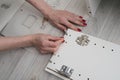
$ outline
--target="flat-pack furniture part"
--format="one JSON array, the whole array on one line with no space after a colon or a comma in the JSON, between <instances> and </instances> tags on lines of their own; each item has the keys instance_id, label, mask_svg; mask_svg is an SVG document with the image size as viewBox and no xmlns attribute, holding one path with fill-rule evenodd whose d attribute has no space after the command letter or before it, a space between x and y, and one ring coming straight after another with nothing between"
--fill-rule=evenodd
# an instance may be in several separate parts
<instances>
[{"instance_id":1,"label":"flat-pack furniture part","mask_svg":"<svg viewBox=\"0 0 120 80\"><path fill-rule=\"evenodd\" d=\"M42 14L36 9L31 5L29 3L22 1L24 0L19 0L19 2L15 0L12 0L8 1L9 2L11 2L11 7L13 4L13 8L8 9L8 12L5 9L2 13L1 11L1 7L0 10L0 17L3 17L1 18L0 19L0 30L2 30L2 34L6 36L16 36L30 34L42 32L40 33L47 33L51 32L52 29L53 33L51 33L52 35L55 31L58 32L58 31L61 32L58 30L53 28L53 26L49 24L50 23L46 21L43 26L43 23L42 25L43 19L44 19ZM100 2L100 0L45 0L50 6L56 9L58 9L67 10L76 14L79 15L83 16L84 18L88 20L92 15L94 15L95 12ZM1 4L2 8L3 7L6 5ZM8 16L7 12L8 13L10 14ZM3 2L2 0L1 3ZM7 2L7 0L5 1ZM46 27L47 25L47 29ZM4 26L4 30L3 28ZM12 3L13 2L15 3ZM19 6L16 6L17 5ZM94 9L91 9L92 8ZM13 11L14 10L16 11Z\"/></svg>"},{"instance_id":2,"label":"flat-pack furniture part","mask_svg":"<svg viewBox=\"0 0 120 80\"><path fill-rule=\"evenodd\" d=\"M120 45L115 44L98 38L91 36L87 34L82 33L74 31L69 29L67 32L69 34L64 36L65 40L65 41L60 47L58 51L54 53L54 54L47 65L45 70L59 77L64 80L120 80L120 60Z\"/></svg>"}]
</instances>

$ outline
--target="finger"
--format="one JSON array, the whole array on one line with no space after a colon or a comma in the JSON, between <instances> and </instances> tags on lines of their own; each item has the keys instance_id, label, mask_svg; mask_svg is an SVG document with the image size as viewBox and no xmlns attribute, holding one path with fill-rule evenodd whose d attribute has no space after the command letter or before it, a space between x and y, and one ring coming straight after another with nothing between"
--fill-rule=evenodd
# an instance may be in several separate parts
<instances>
[{"instance_id":1,"label":"finger","mask_svg":"<svg viewBox=\"0 0 120 80\"><path fill-rule=\"evenodd\" d=\"M57 51L57 47L55 48L48 47L44 48L41 50L47 53L52 53L56 51Z\"/></svg>"},{"instance_id":2,"label":"finger","mask_svg":"<svg viewBox=\"0 0 120 80\"><path fill-rule=\"evenodd\" d=\"M73 18L71 17L68 18L68 19L71 23L85 27L86 26L87 26L86 20L79 18L79 16L77 16Z\"/></svg>"},{"instance_id":3,"label":"finger","mask_svg":"<svg viewBox=\"0 0 120 80\"><path fill-rule=\"evenodd\" d=\"M71 14L73 15L69 17L82 21L83 19L83 17L75 14Z\"/></svg>"},{"instance_id":4,"label":"finger","mask_svg":"<svg viewBox=\"0 0 120 80\"><path fill-rule=\"evenodd\" d=\"M39 47L39 49L37 46L36 49L42 54L44 54L48 52L41 49L43 48Z\"/></svg>"},{"instance_id":5,"label":"finger","mask_svg":"<svg viewBox=\"0 0 120 80\"><path fill-rule=\"evenodd\" d=\"M62 39L57 41L54 43L58 45L56 46L58 46L66 40Z\"/></svg>"},{"instance_id":6,"label":"finger","mask_svg":"<svg viewBox=\"0 0 120 80\"><path fill-rule=\"evenodd\" d=\"M87 26L86 20L82 19L83 20L79 19L78 20L80 23L81 21L81 26L85 27L86 26Z\"/></svg>"},{"instance_id":7,"label":"finger","mask_svg":"<svg viewBox=\"0 0 120 80\"><path fill-rule=\"evenodd\" d=\"M76 20L77 18L79 22L80 21L82 24L81 26L85 27L86 26L87 26L86 20L82 18L79 17L81 16L76 16Z\"/></svg>"},{"instance_id":8,"label":"finger","mask_svg":"<svg viewBox=\"0 0 120 80\"><path fill-rule=\"evenodd\" d=\"M60 42L64 40L64 38L62 37L56 37L50 36L49 39L50 40L46 42L47 46L48 47L52 47L53 48L57 47L58 43L56 42L59 42L60 40Z\"/></svg>"},{"instance_id":9,"label":"finger","mask_svg":"<svg viewBox=\"0 0 120 80\"><path fill-rule=\"evenodd\" d=\"M83 22L82 22L77 19L69 18L69 20L68 18L69 22L74 23L72 24L83 26Z\"/></svg>"},{"instance_id":10,"label":"finger","mask_svg":"<svg viewBox=\"0 0 120 80\"><path fill-rule=\"evenodd\" d=\"M64 42L64 38L61 39L54 42L53 41L49 41L48 46L49 47L50 47L54 48L58 46L62 43Z\"/></svg>"},{"instance_id":11,"label":"finger","mask_svg":"<svg viewBox=\"0 0 120 80\"><path fill-rule=\"evenodd\" d=\"M67 27L76 31L79 31L80 33L81 30L73 25L73 24L66 20L64 23Z\"/></svg>"},{"instance_id":12,"label":"finger","mask_svg":"<svg viewBox=\"0 0 120 80\"><path fill-rule=\"evenodd\" d=\"M57 47L57 44L55 42L51 41L49 41L48 46L48 47L52 47L53 48Z\"/></svg>"},{"instance_id":13,"label":"finger","mask_svg":"<svg viewBox=\"0 0 120 80\"><path fill-rule=\"evenodd\" d=\"M77 15L76 19L81 22L84 23L86 23L86 20L82 18L79 18Z\"/></svg>"},{"instance_id":14,"label":"finger","mask_svg":"<svg viewBox=\"0 0 120 80\"><path fill-rule=\"evenodd\" d=\"M60 44L64 42L65 40L60 41L60 40L56 42L58 45L56 48L56 50L58 50L60 46Z\"/></svg>"},{"instance_id":15,"label":"finger","mask_svg":"<svg viewBox=\"0 0 120 80\"><path fill-rule=\"evenodd\" d=\"M56 47L53 48L51 47L42 48L43 51L52 52L56 52L58 49L61 43L63 43L63 40L58 40L60 41L54 42L56 43Z\"/></svg>"},{"instance_id":16,"label":"finger","mask_svg":"<svg viewBox=\"0 0 120 80\"><path fill-rule=\"evenodd\" d=\"M59 29L63 30L63 31L67 29L66 26L65 26L61 24L56 24Z\"/></svg>"},{"instance_id":17,"label":"finger","mask_svg":"<svg viewBox=\"0 0 120 80\"><path fill-rule=\"evenodd\" d=\"M45 54L49 52L42 50L40 50L40 51L41 54Z\"/></svg>"},{"instance_id":18,"label":"finger","mask_svg":"<svg viewBox=\"0 0 120 80\"><path fill-rule=\"evenodd\" d=\"M85 18L84 20L82 16L74 15L74 17L70 17L80 21L81 22L86 23L86 22Z\"/></svg>"},{"instance_id":19,"label":"finger","mask_svg":"<svg viewBox=\"0 0 120 80\"><path fill-rule=\"evenodd\" d=\"M82 19L84 17L80 16L78 17Z\"/></svg>"},{"instance_id":20,"label":"finger","mask_svg":"<svg viewBox=\"0 0 120 80\"><path fill-rule=\"evenodd\" d=\"M70 18L73 18L80 21L84 23L86 23L86 20L84 19L82 18L84 17L74 14L74 16Z\"/></svg>"},{"instance_id":21,"label":"finger","mask_svg":"<svg viewBox=\"0 0 120 80\"><path fill-rule=\"evenodd\" d=\"M49 41L56 41L62 39L64 37L59 37L53 36L49 36L48 40L49 38Z\"/></svg>"}]
</instances>

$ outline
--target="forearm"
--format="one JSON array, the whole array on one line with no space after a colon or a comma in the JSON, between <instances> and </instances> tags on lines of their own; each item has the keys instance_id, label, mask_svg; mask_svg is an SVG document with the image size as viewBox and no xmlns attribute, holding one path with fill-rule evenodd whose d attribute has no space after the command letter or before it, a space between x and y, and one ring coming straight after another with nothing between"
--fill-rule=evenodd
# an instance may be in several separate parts
<instances>
[{"instance_id":1,"label":"forearm","mask_svg":"<svg viewBox=\"0 0 120 80\"><path fill-rule=\"evenodd\" d=\"M12 49L23 47L32 46L31 41L32 40L31 37L27 36L22 36L24 37L0 37L0 51L2 51Z\"/></svg>"},{"instance_id":2,"label":"forearm","mask_svg":"<svg viewBox=\"0 0 120 80\"><path fill-rule=\"evenodd\" d=\"M41 12L44 16L48 16L48 12L49 14L52 10L52 8L43 0L25 0L31 4Z\"/></svg>"}]
</instances>

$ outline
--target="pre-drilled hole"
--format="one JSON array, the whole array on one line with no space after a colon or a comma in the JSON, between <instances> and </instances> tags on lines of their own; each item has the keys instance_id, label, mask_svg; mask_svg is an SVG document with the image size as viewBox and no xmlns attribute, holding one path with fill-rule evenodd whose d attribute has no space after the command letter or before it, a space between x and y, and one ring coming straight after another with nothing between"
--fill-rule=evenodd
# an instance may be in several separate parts
<instances>
[{"instance_id":1,"label":"pre-drilled hole","mask_svg":"<svg viewBox=\"0 0 120 80\"><path fill-rule=\"evenodd\" d=\"M94 45L97 45L95 42Z\"/></svg>"},{"instance_id":2,"label":"pre-drilled hole","mask_svg":"<svg viewBox=\"0 0 120 80\"><path fill-rule=\"evenodd\" d=\"M71 35L68 36L71 37Z\"/></svg>"},{"instance_id":3,"label":"pre-drilled hole","mask_svg":"<svg viewBox=\"0 0 120 80\"><path fill-rule=\"evenodd\" d=\"M115 50L111 49L112 52Z\"/></svg>"},{"instance_id":4,"label":"pre-drilled hole","mask_svg":"<svg viewBox=\"0 0 120 80\"><path fill-rule=\"evenodd\" d=\"M81 76L81 74L78 75Z\"/></svg>"},{"instance_id":5,"label":"pre-drilled hole","mask_svg":"<svg viewBox=\"0 0 120 80\"><path fill-rule=\"evenodd\" d=\"M90 80L90 78L87 78L87 80Z\"/></svg>"},{"instance_id":6,"label":"pre-drilled hole","mask_svg":"<svg viewBox=\"0 0 120 80\"><path fill-rule=\"evenodd\" d=\"M22 11L23 11L23 9L19 9Z\"/></svg>"},{"instance_id":7,"label":"pre-drilled hole","mask_svg":"<svg viewBox=\"0 0 120 80\"><path fill-rule=\"evenodd\" d=\"M60 55L57 55L57 57L60 57Z\"/></svg>"},{"instance_id":8,"label":"pre-drilled hole","mask_svg":"<svg viewBox=\"0 0 120 80\"><path fill-rule=\"evenodd\" d=\"M88 12L91 13L93 12Z\"/></svg>"}]
</instances>

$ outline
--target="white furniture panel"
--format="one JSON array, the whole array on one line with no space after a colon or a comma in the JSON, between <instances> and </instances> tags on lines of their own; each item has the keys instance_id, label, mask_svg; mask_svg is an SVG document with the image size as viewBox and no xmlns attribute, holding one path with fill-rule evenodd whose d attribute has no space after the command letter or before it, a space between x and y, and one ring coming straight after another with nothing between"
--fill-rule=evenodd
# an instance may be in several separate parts
<instances>
[{"instance_id":1,"label":"white furniture panel","mask_svg":"<svg viewBox=\"0 0 120 80\"><path fill-rule=\"evenodd\" d=\"M69 29L68 31L68 35L66 35L64 36L65 40L65 42L61 45L59 50L53 55L48 64L46 67L46 71L47 71L63 79L64 80L120 80L120 62L119 64L120 58L120 45L114 44L110 42L102 40L103 39L96 38L89 35L74 31ZM73 73L70 78L64 77L64 75L60 75L59 72L61 68L64 65L69 67L67 68L72 68L74 70ZM76 41L77 37L79 37L83 35L87 35L90 41L87 46L84 46L78 45Z\"/></svg>"}]
</instances>

